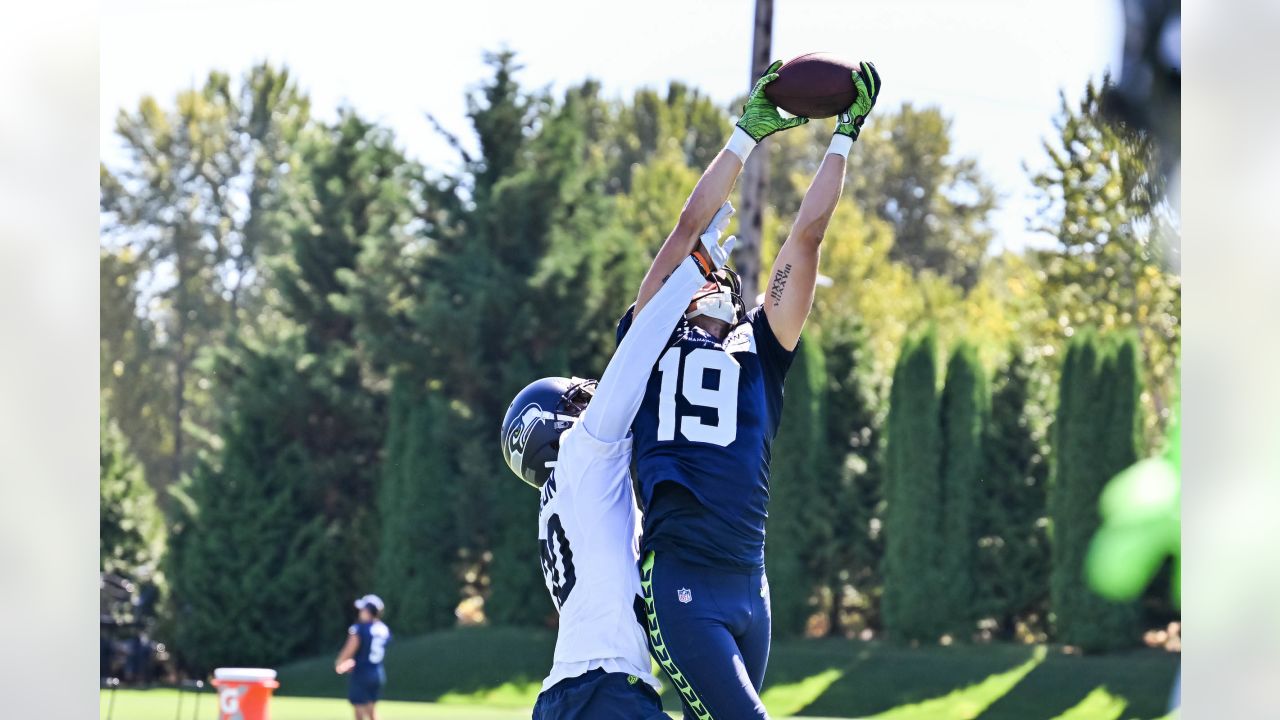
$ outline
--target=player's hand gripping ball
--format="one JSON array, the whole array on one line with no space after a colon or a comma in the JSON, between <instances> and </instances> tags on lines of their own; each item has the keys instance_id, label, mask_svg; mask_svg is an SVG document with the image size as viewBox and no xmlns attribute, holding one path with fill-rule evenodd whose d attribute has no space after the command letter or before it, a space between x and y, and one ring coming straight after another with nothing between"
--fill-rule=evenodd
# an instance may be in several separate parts
<instances>
[{"instance_id":1,"label":"player's hand gripping ball","mask_svg":"<svg viewBox=\"0 0 1280 720\"><path fill-rule=\"evenodd\" d=\"M776 106L766 94L766 87L780 76L776 73L783 63L779 60L774 62L756 83L745 104L741 115L736 125L748 134L757 143L766 137L778 131L797 127L808 122L806 117L782 118Z\"/></svg>"},{"instance_id":2,"label":"player's hand gripping ball","mask_svg":"<svg viewBox=\"0 0 1280 720\"><path fill-rule=\"evenodd\" d=\"M856 96L851 106L840 113L835 133L848 136L856 141L866 117L874 107L881 85L879 76L873 63L862 62L859 69L852 73Z\"/></svg>"}]
</instances>

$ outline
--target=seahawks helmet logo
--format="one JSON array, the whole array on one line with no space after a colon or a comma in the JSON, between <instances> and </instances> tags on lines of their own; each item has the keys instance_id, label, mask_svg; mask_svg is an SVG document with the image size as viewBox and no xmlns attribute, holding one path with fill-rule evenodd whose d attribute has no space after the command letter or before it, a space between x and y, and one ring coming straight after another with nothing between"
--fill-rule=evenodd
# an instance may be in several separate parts
<instances>
[{"instance_id":1,"label":"seahawks helmet logo","mask_svg":"<svg viewBox=\"0 0 1280 720\"><path fill-rule=\"evenodd\" d=\"M538 404L532 402L520 412L518 420L511 426L506 439L506 445L508 461L511 469L519 475L524 477L523 458L529 438L538 425L546 419L554 416L554 414L544 412Z\"/></svg>"}]
</instances>

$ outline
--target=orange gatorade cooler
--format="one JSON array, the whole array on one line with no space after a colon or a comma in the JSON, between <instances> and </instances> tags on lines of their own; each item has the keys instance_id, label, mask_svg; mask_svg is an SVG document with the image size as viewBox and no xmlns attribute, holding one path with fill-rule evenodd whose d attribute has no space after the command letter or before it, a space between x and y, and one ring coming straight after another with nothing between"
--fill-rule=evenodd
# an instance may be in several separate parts
<instances>
[{"instance_id":1,"label":"orange gatorade cooler","mask_svg":"<svg viewBox=\"0 0 1280 720\"><path fill-rule=\"evenodd\" d=\"M220 668L215 670L213 684L218 690L218 700L219 720L270 720L269 702L274 689L278 687L275 670L252 668Z\"/></svg>"}]
</instances>

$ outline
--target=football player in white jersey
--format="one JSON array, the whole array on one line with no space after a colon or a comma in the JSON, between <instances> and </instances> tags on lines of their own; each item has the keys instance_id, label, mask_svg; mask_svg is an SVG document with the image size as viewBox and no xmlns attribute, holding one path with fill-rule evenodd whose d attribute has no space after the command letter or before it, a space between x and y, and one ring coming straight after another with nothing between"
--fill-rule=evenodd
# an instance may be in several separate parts
<instances>
[{"instance_id":1,"label":"football player in white jersey","mask_svg":"<svg viewBox=\"0 0 1280 720\"><path fill-rule=\"evenodd\" d=\"M598 381L554 377L539 379L522 390L511 403L503 422L501 439L505 460L518 477L541 491L539 529L542 567L548 590L561 616L553 664L534 709L534 720L664 719L651 667L645 631L636 615L640 592L638 572L640 520L630 475L631 448L630 427L642 399L651 370L675 326L697 294L724 265L736 239L719 240L734 209L725 200L741 166L734 157L731 162L717 157L694 189L677 224L654 261L640 295L645 304Z\"/></svg>"}]
</instances>

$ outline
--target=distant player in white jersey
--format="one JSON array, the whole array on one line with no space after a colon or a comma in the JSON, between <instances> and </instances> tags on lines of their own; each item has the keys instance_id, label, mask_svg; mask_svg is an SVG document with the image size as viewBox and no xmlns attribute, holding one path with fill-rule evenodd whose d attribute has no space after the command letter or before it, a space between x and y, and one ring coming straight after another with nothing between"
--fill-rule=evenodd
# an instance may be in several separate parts
<instances>
[{"instance_id":1,"label":"distant player in white jersey","mask_svg":"<svg viewBox=\"0 0 1280 720\"><path fill-rule=\"evenodd\" d=\"M540 490L539 536L542 568L548 589L561 617L553 664L534 709L534 720L665 720L657 693L658 681L652 676L645 630L635 612L641 594L638 573L640 519L630 476L631 445L630 426L641 403L651 370L675 326L689 308L691 299L725 263L735 241L731 236L721 246L720 238L734 209L724 199L731 187L709 169L686 205L681 221L655 260L658 282L599 381L546 377L525 387L512 402L503 421L501 440L508 466L523 480ZM684 228L705 227L701 235Z\"/></svg>"}]
</instances>

